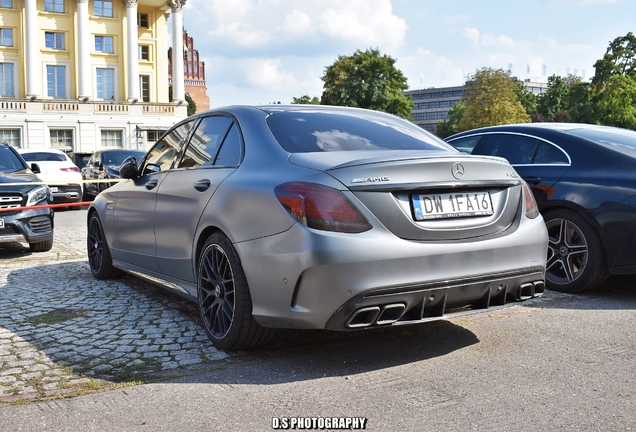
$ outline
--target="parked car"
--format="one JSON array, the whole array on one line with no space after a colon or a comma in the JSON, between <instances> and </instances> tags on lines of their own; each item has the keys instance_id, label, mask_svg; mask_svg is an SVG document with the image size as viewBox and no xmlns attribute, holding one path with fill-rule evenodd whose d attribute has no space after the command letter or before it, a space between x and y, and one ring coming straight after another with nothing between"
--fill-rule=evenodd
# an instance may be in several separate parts
<instances>
[{"instance_id":1,"label":"parked car","mask_svg":"<svg viewBox=\"0 0 636 432\"><path fill-rule=\"evenodd\" d=\"M24 209L28 207L46 205L53 201L52 195L47 185L37 184L41 180L34 174L39 172L38 164L31 164L30 168L17 151L7 143L0 143L0 243L24 242L29 244L30 250L34 252L43 252L48 251L52 248L54 231L54 215L51 208Z\"/></svg>"},{"instance_id":2,"label":"parked car","mask_svg":"<svg viewBox=\"0 0 636 432\"><path fill-rule=\"evenodd\" d=\"M530 191L508 163L499 158L467 156L408 121L384 113L343 107L279 105L260 107L238 106L217 109L191 116L176 125L136 164L129 160L121 165L122 181L98 195L88 210L88 253L90 269L97 279L109 279L124 271L151 280L197 301L204 326L212 342L221 349L244 349L268 342L275 328L325 329L347 331L419 323L534 297L544 293L547 232Z\"/></svg>"},{"instance_id":3,"label":"parked car","mask_svg":"<svg viewBox=\"0 0 636 432\"><path fill-rule=\"evenodd\" d=\"M81 169L81 174L84 181L84 200L89 200L107 188L115 184L115 182L104 182L104 180L111 179L120 179L119 168L121 164L127 157L132 156L141 161L146 152L136 150L122 149L106 149L97 151L92 154L87 162L85 167ZM98 180L92 183L91 180Z\"/></svg>"},{"instance_id":4,"label":"parked car","mask_svg":"<svg viewBox=\"0 0 636 432\"><path fill-rule=\"evenodd\" d=\"M523 179L530 183L540 210L545 220L550 238L547 259L547 285L549 289L572 293L582 292L598 286L611 274L636 274L636 177L633 170L636 165L636 132L612 127L564 123L533 123L529 124L498 126L464 132L447 138L448 143L472 155L491 155L505 157Z\"/></svg>"},{"instance_id":5,"label":"parked car","mask_svg":"<svg viewBox=\"0 0 636 432\"><path fill-rule=\"evenodd\" d=\"M85 167L92 154L91 152L72 152L68 153L68 155L71 160L80 170Z\"/></svg>"},{"instance_id":6,"label":"parked car","mask_svg":"<svg viewBox=\"0 0 636 432\"><path fill-rule=\"evenodd\" d=\"M34 149L27 148L17 150L27 162L37 162L41 171L38 175L41 180L47 183L53 194L54 203L67 203L80 202L82 199L82 177L79 169L64 152L56 149ZM74 206L73 209L79 210L80 206Z\"/></svg>"}]
</instances>

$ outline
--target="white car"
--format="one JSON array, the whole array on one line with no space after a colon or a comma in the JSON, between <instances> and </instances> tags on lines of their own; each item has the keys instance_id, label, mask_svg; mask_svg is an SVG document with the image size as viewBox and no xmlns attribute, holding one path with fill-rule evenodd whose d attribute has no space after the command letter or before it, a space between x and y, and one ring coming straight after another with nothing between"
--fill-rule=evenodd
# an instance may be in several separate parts
<instances>
[{"instance_id":1,"label":"white car","mask_svg":"<svg viewBox=\"0 0 636 432\"><path fill-rule=\"evenodd\" d=\"M64 152L56 149L30 149L17 149L20 154L28 164L35 163L39 166L41 171L38 176L42 181L47 183L52 192L55 203L63 203L80 202L82 199L83 188L82 183L82 176L79 169ZM76 210L80 207L72 207Z\"/></svg>"}]
</instances>

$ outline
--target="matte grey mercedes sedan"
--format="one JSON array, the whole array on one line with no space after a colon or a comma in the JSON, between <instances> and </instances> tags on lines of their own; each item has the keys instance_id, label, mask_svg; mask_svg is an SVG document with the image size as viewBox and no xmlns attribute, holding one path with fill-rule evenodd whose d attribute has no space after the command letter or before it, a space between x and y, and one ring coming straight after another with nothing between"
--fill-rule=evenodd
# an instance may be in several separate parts
<instances>
[{"instance_id":1,"label":"matte grey mercedes sedan","mask_svg":"<svg viewBox=\"0 0 636 432\"><path fill-rule=\"evenodd\" d=\"M229 350L250 348L270 341L275 328L318 329L349 331L426 322L538 296L544 292L548 235L530 189L504 158L466 155L409 122L388 114L353 108L294 105L222 107L186 118L167 132L138 163L130 158L119 168L123 181L99 194L88 210L88 252L90 268L97 279L109 279L127 271L196 300L207 334L217 347Z\"/></svg>"}]
</instances>

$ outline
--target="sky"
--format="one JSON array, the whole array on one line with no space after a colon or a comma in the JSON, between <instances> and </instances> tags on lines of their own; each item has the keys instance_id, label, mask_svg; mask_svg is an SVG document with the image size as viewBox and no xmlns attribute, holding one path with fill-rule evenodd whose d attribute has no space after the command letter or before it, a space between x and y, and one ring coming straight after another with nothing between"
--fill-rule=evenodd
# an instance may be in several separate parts
<instances>
[{"instance_id":1,"label":"sky","mask_svg":"<svg viewBox=\"0 0 636 432\"><path fill-rule=\"evenodd\" d=\"M194 38L194 46L206 66L207 93L212 107L241 104L291 103L292 98L305 95L321 97L324 71L341 56L350 56L357 50L377 49L396 60L395 66L406 76L410 89L464 85L465 77L484 67L508 70L521 80L546 81L548 76L575 74L588 81L594 74L594 63L605 54L611 40L636 30L636 0L284 0L187 0L183 10L184 29Z\"/></svg>"}]
</instances>

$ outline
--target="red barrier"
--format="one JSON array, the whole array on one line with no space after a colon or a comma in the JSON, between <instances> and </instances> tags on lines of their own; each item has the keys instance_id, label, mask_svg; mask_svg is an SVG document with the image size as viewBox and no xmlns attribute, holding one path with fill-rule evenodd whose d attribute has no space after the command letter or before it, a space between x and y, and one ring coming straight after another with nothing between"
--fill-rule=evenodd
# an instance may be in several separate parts
<instances>
[{"instance_id":1,"label":"red barrier","mask_svg":"<svg viewBox=\"0 0 636 432\"><path fill-rule=\"evenodd\" d=\"M82 206L86 206L91 204L91 201L81 201L83 202L78 202L64 203L43 205L33 206L29 206L13 208L8 208L0 209L0 213L4 212L21 211L38 209L49 208L69 207Z\"/></svg>"}]
</instances>

